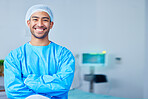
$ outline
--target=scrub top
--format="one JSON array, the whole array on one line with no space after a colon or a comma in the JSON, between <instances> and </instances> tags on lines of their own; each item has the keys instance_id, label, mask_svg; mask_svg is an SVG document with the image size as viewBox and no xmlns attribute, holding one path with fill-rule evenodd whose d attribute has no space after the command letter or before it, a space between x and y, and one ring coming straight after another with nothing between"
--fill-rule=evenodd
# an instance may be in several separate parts
<instances>
[{"instance_id":1,"label":"scrub top","mask_svg":"<svg viewBox=\"0 0 148 99\"><path fill-rule=\"evenodd\" d=\"M8 98L23 99L31 95L39 94L50 98L53 99L68 99L68 92L72 83L74 75L75 65L75 61L74 57L71 52L66 48L59 45L53 42L46 46L34 46L32 45L28 42L22 46L10 52L8 56L5 58L4 65L4 72L5 90Z\"/></svg>"}]
</instances>

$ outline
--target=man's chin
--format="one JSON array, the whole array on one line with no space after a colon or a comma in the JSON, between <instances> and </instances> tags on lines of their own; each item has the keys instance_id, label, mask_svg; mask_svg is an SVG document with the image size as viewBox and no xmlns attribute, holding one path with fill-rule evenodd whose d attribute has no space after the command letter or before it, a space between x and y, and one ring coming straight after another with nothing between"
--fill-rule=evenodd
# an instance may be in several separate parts
<instances>
[{"instance_id":1,"label":"man's chin","mask_svg":"<svg viewBox=\"0 0 148 99\"><path fill-rule=\"evenodd\" d=\"M47 36L49 35L47 34L43 34L45 35L40 36L33 34L32 34L35 38L40 39L42 39L46 37Z\"/></svg>"}]
</instances>

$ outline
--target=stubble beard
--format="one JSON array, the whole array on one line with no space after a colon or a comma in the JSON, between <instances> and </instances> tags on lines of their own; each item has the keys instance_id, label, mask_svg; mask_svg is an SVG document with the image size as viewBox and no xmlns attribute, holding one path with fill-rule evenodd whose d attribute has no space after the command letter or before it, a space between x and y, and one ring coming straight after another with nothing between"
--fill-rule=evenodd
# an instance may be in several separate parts
<instances>
[{"instance_id":1,"label":"stubble beard","mask_svg":"<svg viewBox=\"0 0 148 99\"><path fill-rule=\"evenodd\" d=\"M38 39L42 39L46 37L47 36L48 36L50 29L46 31L45 31L44 35L40 37L37 36L33 30L31 30L31 34L36 38ZM34 27L33 28L34 30Z\"/></svg>"},{"instance_id":2,"label":"stubble beard","mask_svg":"<svg viewBox=\"0 0 148 99\"><path fill-rule=\"evenodd\" d=\"M31 33L34 37L38 39L42 39L46 37L47 35L48 37L49 31L47 31L47 33L46 31L44 35L40 37L36 36L34 32L31 32Z\"/></svg>"}]
</instances>

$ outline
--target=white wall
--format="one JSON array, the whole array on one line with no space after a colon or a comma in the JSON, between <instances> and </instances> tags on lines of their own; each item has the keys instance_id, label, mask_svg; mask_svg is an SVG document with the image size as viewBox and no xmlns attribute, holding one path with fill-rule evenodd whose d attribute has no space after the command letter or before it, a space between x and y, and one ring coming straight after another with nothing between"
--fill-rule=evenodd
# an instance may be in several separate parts
<instances>
[{"instance_id":1,"label":"white wall","mask_svg":"<svg viewBox=\"0 0 148 99\"><path fill-rule=\"evenodd\" d=\"M105 37L98 41L99 42L103 42L105 43L102 43L103 47L107 48L111 54L122 57L122 61L121 64L115 64L114 68L108 70L107 72L112 88L110 92L111 95L127 97L132 98L142 98L143 89L142 84L143 86L143 77L145 46L144 48L145 40L145 1L143 0L104 0L98 2L98 33L102 33L101 35ZM106 40L104 42L104 39L108 39Z\"/></svg>"},{"instance_id":2,"label":"white wall","mask_svg":"<svg viewBox=\"0 0 148 99\"><path fill-rule=\"evenodd\" d=\"M145 69L144 74L145 72L144 79L145 77L144 88L144 98L147 99L148 97L148 81L147 77L148 73L148 60L147 62L148 58L148 50L147 52L148 48L148 27L147 29L148 25L148 0L146 0L146 4L145 2L146 6L146 11L145 11L146 13L145 17L146 16L145 24L146 23L145 27L146 35L145 36L146 42L145 46L146 45L145 49L146 47L145 58Z\"/></svg>"},{"instance_id":3,"label":"white wall","mask_svg":"<svg viewBox=\"0 0 148 99\"><path fill-rule=\"evenodd\" d=\"M2 45L0 48L0 58L4 58L10 51L30 40L29 33L27 33L24 21L26 10L32 5L40 3L45 3L51 6L55 17L55 24L53 29L50 34L50 38L55 42L68 48L75 54L85 51L90 51L95 52L102 49L106 50L109 54L111 62L109 66L102 68L95 68L95 73L102 73L107 75L109 82L104 84L95 84L95 93L105 94L115 96L129 98L143 98L143 85L144 81L143 77L144 66L145 42L145 0L35 0L0 0L0 9L1 13L0 20L1 24L0 25L1 35L0 44ZM79 88L86 91L90 90L89 89L89 83L85 81L81 81L83 85ZM89 73L89 67L85 68L81 66L81 80L83 80L83 75ZM123 60L117 64L114 58L118 56ZM78 66L76 69L80 69Z\"/></svg>"}]
</instances>

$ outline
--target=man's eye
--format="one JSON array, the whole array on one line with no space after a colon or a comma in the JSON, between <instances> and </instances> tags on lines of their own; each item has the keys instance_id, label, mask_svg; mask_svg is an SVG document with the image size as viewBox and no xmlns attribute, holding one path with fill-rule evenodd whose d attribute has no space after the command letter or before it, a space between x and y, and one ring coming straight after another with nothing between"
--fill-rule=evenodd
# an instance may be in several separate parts
<instances>
[{"instance_id":1,"label":"man's eye","mask_svg":"<svg viewBox=\"0 0 148 99\"><path fill-rule=\"evenodd\" d=\"M37 21L37 19L33 19L33 21Z\"/></svg>"},{"instance_id":2,"label":"man's eye","mask_svg":"<svg viewBox=\"0 0 148 99\"><path fill-rule=\"evenodd\" d=\"M49 21L47 20L42 20L47 22Z\"/></svg>"}]
</instances>

